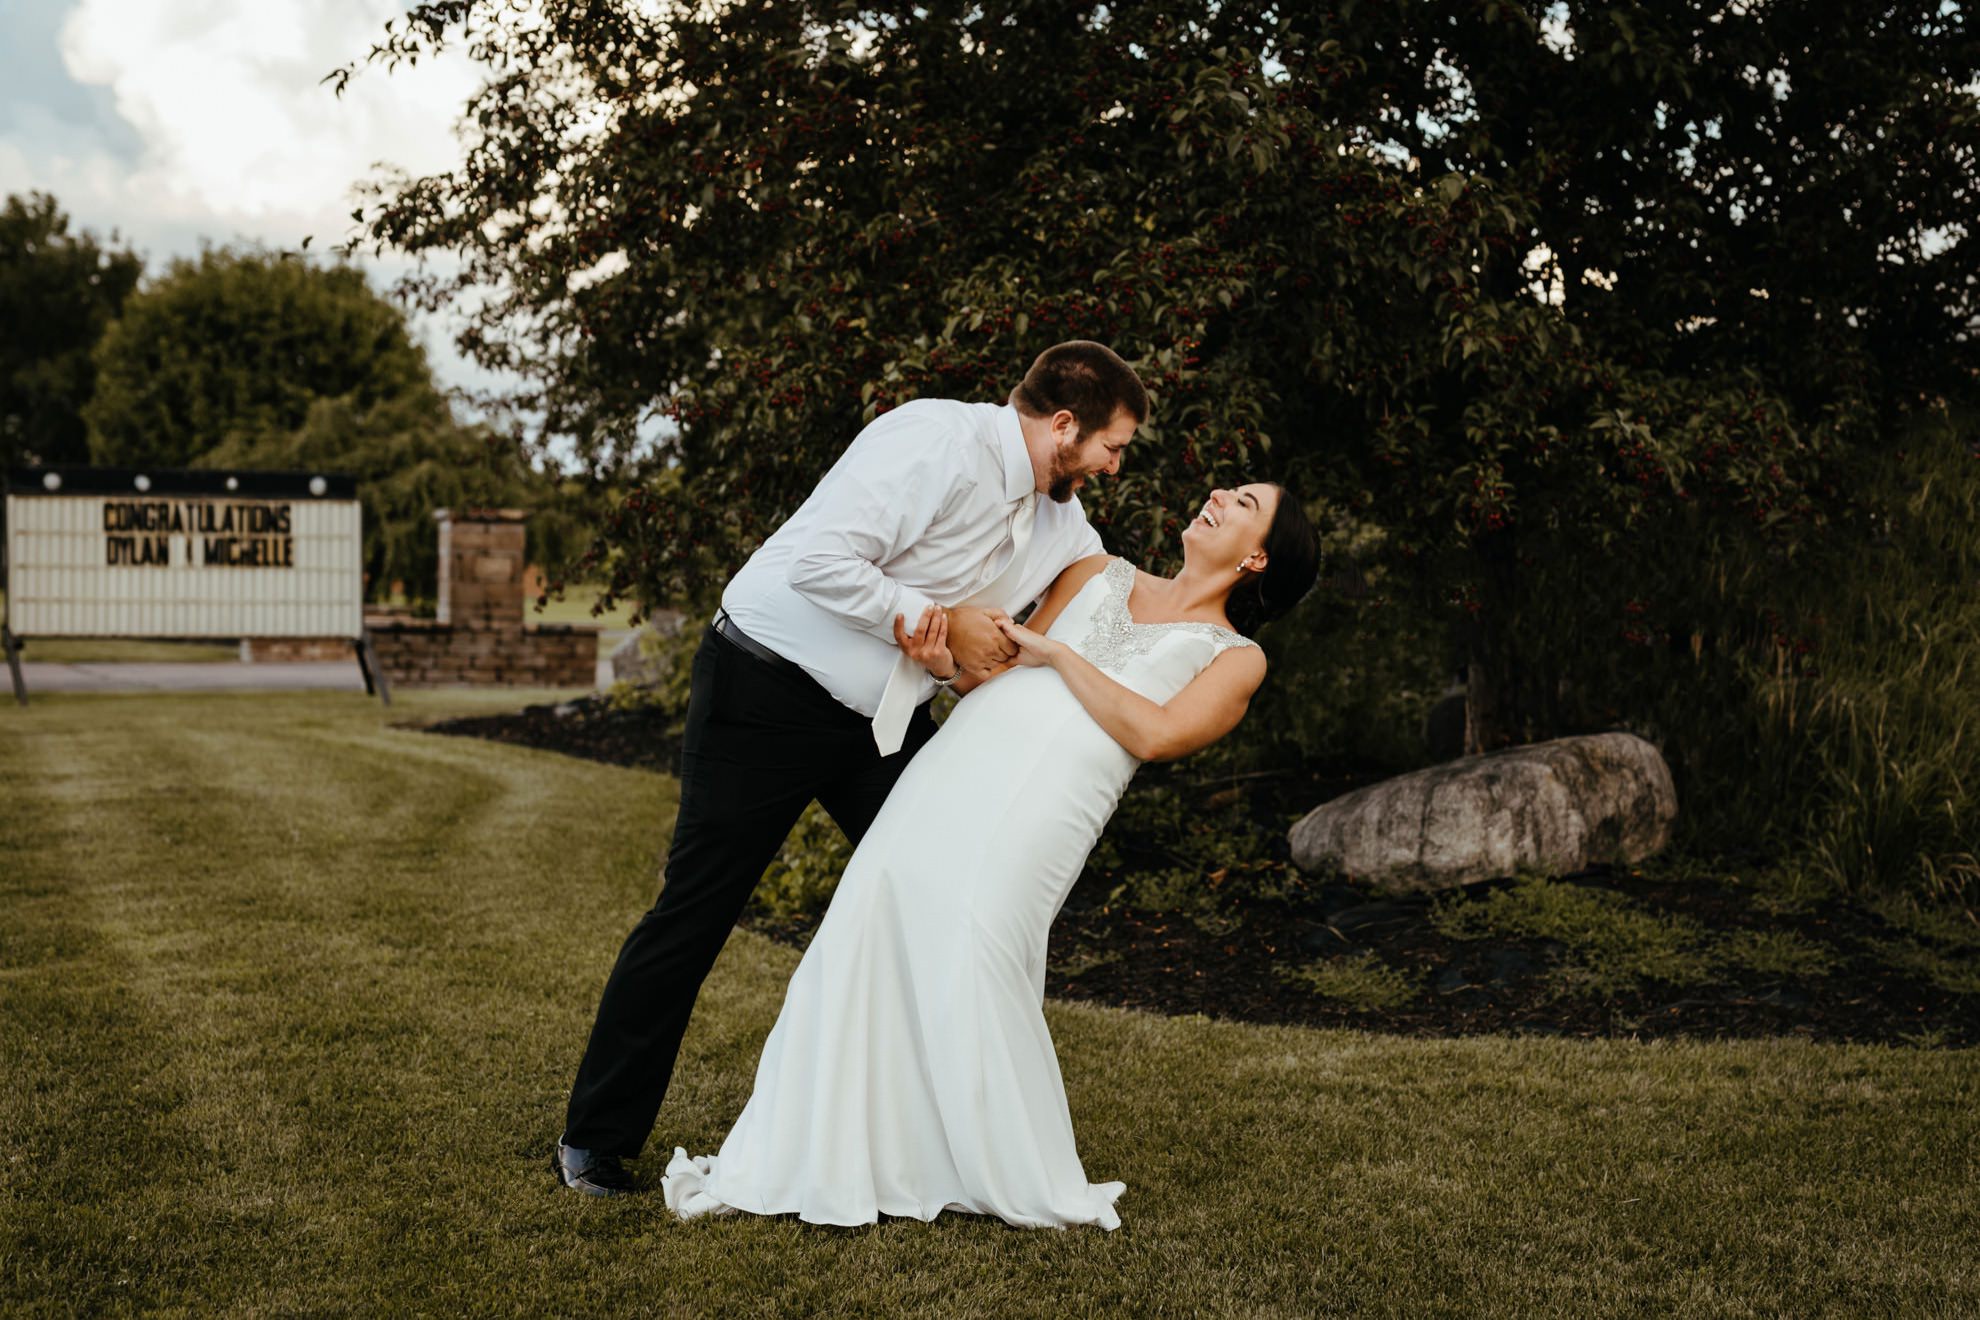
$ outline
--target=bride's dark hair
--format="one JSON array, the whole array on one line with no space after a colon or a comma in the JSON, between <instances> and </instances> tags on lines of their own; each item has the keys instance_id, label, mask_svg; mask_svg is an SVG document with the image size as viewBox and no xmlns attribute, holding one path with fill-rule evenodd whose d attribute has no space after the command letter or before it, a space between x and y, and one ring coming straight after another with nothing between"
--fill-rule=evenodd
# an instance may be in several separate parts
<instances>
[{"instance_id":1,"label":"bride's dark hair","mask_svg":"<svg viewBox=\"0 0 1980 1320\"><path fill-rule=\"evenodd\" d=\"M1319 537L1300 502L1287 487L1275 484L1280 496L1262 546L1268 559L1263 573L1246 571L1225 602L1226 613L1234 629L1246 636L1253 636L1259 627L1285 614L1305 596L1317 579L1320 559Z\"/></svg>"}]
</instances>

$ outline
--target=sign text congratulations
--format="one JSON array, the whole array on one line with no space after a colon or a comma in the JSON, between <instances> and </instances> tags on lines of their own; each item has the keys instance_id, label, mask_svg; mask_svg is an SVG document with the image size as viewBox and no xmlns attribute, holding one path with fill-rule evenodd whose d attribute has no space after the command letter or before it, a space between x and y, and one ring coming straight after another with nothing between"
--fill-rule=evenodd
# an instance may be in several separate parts
<instances>
[{"instance_id":1,"label":"sign text congratulations","mask_svg":"<svg viewBox=\"0 0 1980 1320\"><path fill-rule=\"evenodd\" d=\"M294 546L290 503L203 500L109 499L103 502L102 524L105 535L105 564L117 567L172 566L171 541L182 537L186 549L177 563L213 567L294 568ZM196 540L201 551L196 560L191 551Z\"/></svg>"}]
</instances>

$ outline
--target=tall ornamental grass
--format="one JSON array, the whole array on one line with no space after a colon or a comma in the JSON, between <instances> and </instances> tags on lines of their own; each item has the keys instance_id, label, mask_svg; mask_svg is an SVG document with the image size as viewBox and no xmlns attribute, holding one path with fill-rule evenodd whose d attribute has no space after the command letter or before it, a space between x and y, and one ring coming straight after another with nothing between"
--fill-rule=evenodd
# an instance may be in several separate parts
<instances>
[{"instance_id":1,"label":"tall ornamental grass","mask_svg":"<svg viewBox=\"0 0 1980 1320\"><path fill-rule=\"evenodd\" d=\"M1681 842L1704 850L1760 848L1779 863L1791 889L1971 906L1980 885L1980 531L1980 428L1971 409L1937 408L1911 418L1887 452L1865 456L1860 467L1862 526L1843 530L1825 553L1793 561L1706 554L1693 563L1692 628L1673 633L1670 645L1647 649L1630 668L1610 674L1613 715L1660 743L1679 783Z\"/></svg>"},{"instance_id":2,"label":"tall ornamental grass","mask_svg":"<svg viewBox=\"0 0 1980 1320\"><path fill-rule=\"evenodd\" d=\"M1878 542L1846 560L1834 580L1809 584L1823 622L1814 671L1796 677L1784 658L1771 665L1745 657L1758 776L1790 793L1775 818L1784 829L1782 853L1793 869L1820 887L1880 891L1967 904L1980 897L1980 598L1980 430L1974 411L1943 410L1922 417L1897 449L1875 462L1871 495L1887 512Z\"/></svg>"}]
</instances>

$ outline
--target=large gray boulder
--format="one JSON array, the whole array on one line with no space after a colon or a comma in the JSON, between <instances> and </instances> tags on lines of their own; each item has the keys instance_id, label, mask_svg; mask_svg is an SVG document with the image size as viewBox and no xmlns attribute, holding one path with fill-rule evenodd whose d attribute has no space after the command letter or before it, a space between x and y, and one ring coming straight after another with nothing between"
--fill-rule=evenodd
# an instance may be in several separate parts
<instances>
[{"instance_id":1,"label":"large gray boulder","mask_svg":"<svg viewBox=\"0 0 1980 1320\"><path fill-rule=\"evenodd\" d=\"M1292 827L1290 841L1295 864L1310 872L1338 871L1392 893L1438 890L1522 871L1564 875L1598 862L1631 863L1657 853L1667 844L1678 809L1671 775L1655 745L1631 733L1612 732L1561 739L1458 759L1351 792L1318 807Z\"/></svg>"},{"instance_id":2,"label":"large gray boulder","mask_svg":"<svg viewBox=\"0 0 1980 1320\"><path fill-rule=\"evenodd\" d=\"M640 684L652 683L657 675L656 658L649 654L648 639L651 635L644 627L627 634L609 654L608 661L613 681Z\"/></svg>"},{"instance_id":3,"label":"large gray boulder","mask_svg":"<svg viewBox=\"0 0 1980 1320\"><path fill-rule=\"evenodd\" d=\"M665 643L679 634L684 622L682 612L672 610L656 610L642 627L627 635L611 652L608 659L613 681L647 686L660 682L669 666Z\"/></svg>"}]
</instances>

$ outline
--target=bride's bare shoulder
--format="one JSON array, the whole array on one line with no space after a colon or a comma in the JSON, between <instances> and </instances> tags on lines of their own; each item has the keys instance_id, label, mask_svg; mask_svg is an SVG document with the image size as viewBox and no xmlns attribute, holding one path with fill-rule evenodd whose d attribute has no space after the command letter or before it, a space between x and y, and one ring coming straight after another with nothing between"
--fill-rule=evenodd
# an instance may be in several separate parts
<instances>
[{"instance_id":1,"label":"bride's bare shoulder","mask_svg":"<svg viewBox=\"0 0 1980 1320\"><path fill-rule=\"evenodd\" d=\"M1062 570L1050 589L1054 592L1062 591L1075 592L1085 585L1091 578L1105 570L1115 557L1101 552L1075 561Z\"/></svg>"}]
</instances>

